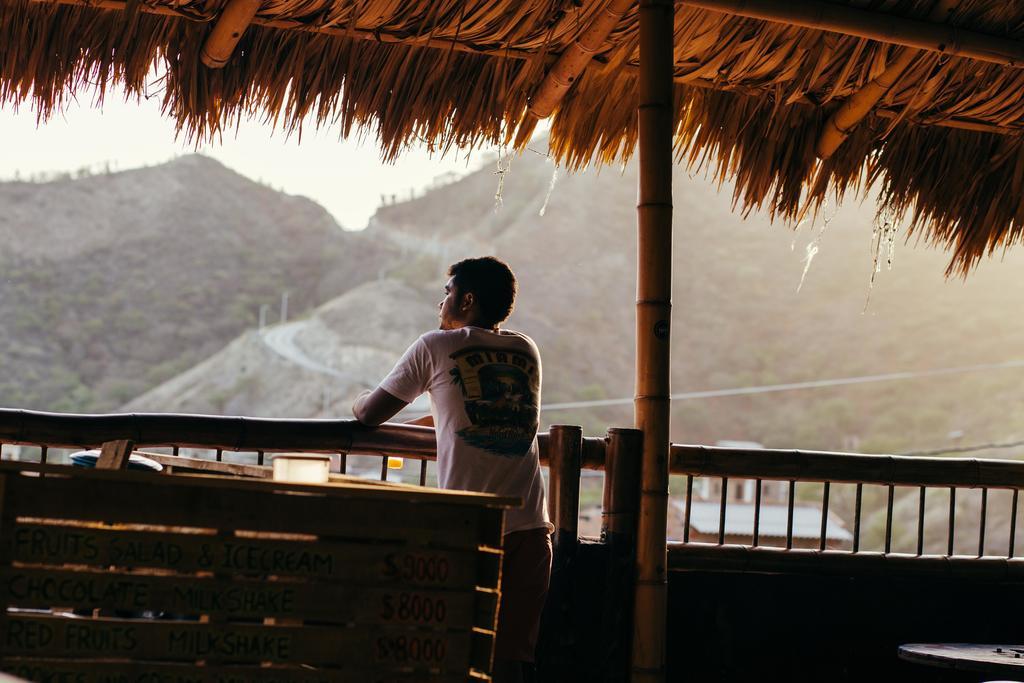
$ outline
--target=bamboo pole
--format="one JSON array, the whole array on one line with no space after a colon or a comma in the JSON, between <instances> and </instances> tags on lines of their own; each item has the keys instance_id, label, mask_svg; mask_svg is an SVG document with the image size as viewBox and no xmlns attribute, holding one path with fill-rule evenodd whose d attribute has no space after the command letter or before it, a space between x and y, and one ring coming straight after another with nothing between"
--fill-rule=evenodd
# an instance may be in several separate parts
<instances>
[{"instance_id":1,"label":"bamboo pole","mask_svg":"<svg viewBox=\"0 0 1024 683\"><path fill-rule=\"evenodd\" d=\"M632 602L635 590L635 558L637 523L637 509L639 504L643 435L638 429L608 429L602 519L602 540L606 547L608 561L602 612L602 631L601 650L606 663L603 680L617 683L627 679L630 661Z\"/></svg>"},{"instance_id":2,"label":"bamboo pole","mask_svg":"<svg viewBox=\"0 0 1024 683\"><path fill-rule=\"evenodd\" d=\"M229 60L237 45L245 31L252 22L261 4L261 0L230 0L216 22L201 51L201 60L208 67L212 69L222 68Z\"/></svg>"},{"instance_id":3,"label":"bamboo pole","mask_svg":"<svg viewBox=\"0 0 1024 683\"><path fill-rule=\"evenodd\" d=\"M716 12L813 29L834 32L934 52L1019 68L1024 66L1024 42L928 21L917 20L820 0L679 0L680 4Z\"/></svg>"},{"instance_id":4,"label":"bamboo pole","mask_svg":"<svg viewBox=\"0 0 1024 683\"><path fill-rule=\"evenodd\" d=\"M605 476L602 508L602 541L609 544L619 543L629 545L635 543L637 524L637 510L640 492L639 485L641 474L643 435L638 429L612 428L608 430L605 460Z\"/></svg>"},{"instance_id":5,"label":"bamboo pole","mask_svg":"<svg viewBox=\"0 0 1024 683\"><path fill-rule=\"evenodd\" d=\"M572 554L578 542L579 504L580 477L582 446L582 428L578 426L562 425L552 425L549 434L549 511L555 530L553 542L555 555L560 559Z\"/></svg>"},{"instance_id":6,"label":"bamboo pole","mask_svg":"<svg viewBox=\"0 0 1024 683\"><path fill-rule=\"evenodd\" d=\"M919 55L921 51L910 49L903 49L881 74L844 101L842 105L832 114L826 122L816 144L816 155L823 160L829 158L848 136L852 130L863 118L867 116L881 98L889 91L913 60Z\"/></svg>"},{"instance_id":7,"label":"bamboo pole","mask_svg":"<svg viewBox=\"0 0 1024 683\"><path fill-rule=\"evenodd\" d=\"M639 13L640 73L638 87L638 152L639 156L638 225L638 266L636 336L636 392L634 410L636 427L644 432L637 548L637 568L632 655L632 681L658 683L665 680L666 598L667 594L666 551L670 386L669 378L670 358L673 133L674 9L672 0L640 0Z\"/></svg>"},{"instance_id":8,"label":"bamboo pole","mask_svg":"<svg viewBox=\"0 0 1024 683\"><path fill-rule=\"evenodd\" d=\"M863 120L899 79L914 60L921 55L922 51L904 47L882 73L847 99L827 120L816 144L816 154L822 160L829 158L848 136L854 127ZM960 0L939 0L929 14L928 21L939 22L945 21Z\"/></svg>"},{"instance_id":9,"label":"bamboo pole","mask_svg":"<svg viewBox=\"0 0 1024 683\"><path fill-rule=\"evenodd\" d=\"M528 141L520 138L527 137L532 132L537 122L549 116L584 70L615 28L635 4L635 0L611 0L600 13L596 15L589 25L572 44L566 47L552 67L546 74L529 101L526 121L521 125L516 147Z\"/></svg>"}]
</instances>

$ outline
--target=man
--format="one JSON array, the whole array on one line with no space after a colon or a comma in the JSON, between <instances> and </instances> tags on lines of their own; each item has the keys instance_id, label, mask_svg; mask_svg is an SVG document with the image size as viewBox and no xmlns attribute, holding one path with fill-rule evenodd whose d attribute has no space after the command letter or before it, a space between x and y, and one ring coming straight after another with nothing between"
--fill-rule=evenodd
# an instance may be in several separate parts
<instances>
[{"instance_id":1,"label":"man","mask_svg":"<svg viewBox=\"0 0 1024 683\"><path fill-rule=\"evenodd\" d=\"M436 427L439 485L444 488L485 492L522 498L523 506L506 512L502 590L494 674L495 683L531 681L538 626L549 583L551 563L551 533L538 457L537 435L541 389L541 365L537 347L528 336L499 328L512 311L517 287L515 276L504 262L492 257L464 260L451 266L443 300L439 304L440 329L421 335L377 388L359 395L352 409L359 422L375 427L386 421L424 392L429 393L432 415L414 422Z\"/></svg>"}]
</instances>

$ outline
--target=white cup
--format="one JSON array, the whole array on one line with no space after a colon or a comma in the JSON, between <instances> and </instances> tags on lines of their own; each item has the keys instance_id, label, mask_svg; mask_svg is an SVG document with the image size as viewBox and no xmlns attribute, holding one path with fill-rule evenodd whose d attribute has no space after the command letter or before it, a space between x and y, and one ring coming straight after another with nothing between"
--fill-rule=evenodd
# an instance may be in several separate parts
<instances>
[{"instance_id":1,"label":"white cup","mask_svg":"<svg viewBox=\"0 0 1024 683\"><path fill-rule=\"evenodd\" d=\"M330 457L326 455L304 454L283 454L273 457L273 480L278 481L296 483L308 483L317 484L329 482Z\"/></svg>"}]
</instances>

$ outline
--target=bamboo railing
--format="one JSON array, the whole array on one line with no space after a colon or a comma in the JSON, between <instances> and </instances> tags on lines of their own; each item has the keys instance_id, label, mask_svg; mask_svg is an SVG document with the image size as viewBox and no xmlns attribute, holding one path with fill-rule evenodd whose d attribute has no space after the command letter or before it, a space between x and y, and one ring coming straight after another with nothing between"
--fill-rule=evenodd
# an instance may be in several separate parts
<instances>
[{"instance_id":1,"label":"bamboo railing","mask_svg":"<svg viewBox=\"0 0 1024 683\"><path fill-rule=\"evenodd\" d=\"M687 477L682 543L669 543L669 567L674 570L705 568L728 571L836 573L850 575L905 571L954 576L975 576L993 578L1024 577L1024 559L1015 557L1019 495L1024 486L1024 461L920 457L758 449L736 449L674 445L670 454L670 471ZM694 477L716 477L721 483L718 544L689 542ZM753 480L755 492L753 527L749 543L726 545L724 524L729 503L726 491L731 480ZM765 481L783 481L788 487L785 548L762 546L759 531L762 486ZM820 532L817 549L794 549L794 504L798 482L820 484ZM854 485L852 547L848 549L825 549L833 484ZM957 491L964 489L980 489L977 554L955 554L957 523ZM894 511L897 486L917 491L916 527L912 530L917 552L893 553ZM882 552L868 552L862 548L865 485L883 487L886 501ZM944 553L925 554L925 537L928 493L935 490L949 491ZM989 534L989 490L1009 491L1007 536L995 551Z\"/></svg>"},{"instance_id":2,"label":"bamboo railing","mask_svg":"<svg viewBox=\"0 0 1024 683\"><path fill-rule=\"evenodd\" d=\"M344 473L347 456L377 456L385 466L387 457L399 457L427 462L437 459L433 429L392 423L369 429L352 420L316 420L168 414L77 415L0 408L0 444L39 447L39 460L45 464L52 449L88 449L121 439L131 440L137 449L164 447L176 454L144 453L179 470L198 470L253 477L267 476L266 455L279 452L332 454L340 456L338 473ZM865 486L881 486L887 491L885 546L891 550L893 505L897 486L917 489L920 502L934 489L950 491L953 503L945 557L954 557L956 492L963 489L980 489L983 521L988 519L990 489L1010 491L1009 537L1000 541L1000 556L1016 559L1016 524L1020 490L1024 489L1024 461L873 455L793 450L725 448L676 444L670 448L669 471L686 477L689 491L696 477L715 477L724 483L741 479L753 480L756 493L765 481L785 482L793 494L797 483L812 482L821 485L822 531L826 528L833 484L853 484L859 502ZM552 464L549 479L552 520L566 543L576 543L580 469L605 470L602 537L631 537L636 527L639 436L632 430L611 429L607 438L584 437L578 427L557 425L538 436L542 465ZM868 556L861 550L861 504L855 504L853 549L843 554ZM979 527L977 556L992 559L993 538ZM226 462L223 456L230 451L255 453L255 465ZM924 504L918 504L918 546L923 550ZM207 449L212 457L206 458L179 454L180 449ZM759 548L756 532L748 547Z\"/></svg>"},{"instance_id":3,"label":"bamboo railing","mask_svg":"<svg viewBox=\"0 0 1024 683\"><path fill-rule=\"evenodd\" d=\"M173 455L145 451L146 456L178 470L212 472L241 476L269 476L270 468L265 465L266 455L274 453L319 453L339 456L337 473L346 474L349 456L377 456L381 458L381 479L387 479L387 458L397 457L421 461L420 484L424 483L427 462L436 460L436 445L433 428L389 423L371 429L353 420L287 419L159 413L107 414L98 415L53 413L13 409L0 409L0 444L38 447L40 461L44 465L52 449L95 449L110 441L131 440L136 448L171 448ZM579 433L578 467L599 470L604 468L605 439L585 438ZM255 465L224 462L224 452L245 452L255 454ZM538 435L541 464L548 465L551 437L545 432ZM212 459L179 455L181 449L207 450L213 453ZM558 469L555 477L556 485L561 476Z\"/></svg>"}]
</instances>

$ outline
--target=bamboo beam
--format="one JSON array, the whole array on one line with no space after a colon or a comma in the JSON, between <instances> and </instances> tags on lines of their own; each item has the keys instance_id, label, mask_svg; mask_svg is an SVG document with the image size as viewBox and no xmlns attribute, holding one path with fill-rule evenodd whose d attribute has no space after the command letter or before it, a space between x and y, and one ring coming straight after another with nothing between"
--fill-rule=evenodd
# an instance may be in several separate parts
<instances>
[{"instance_id":1,"label":"bamboo beam","mask_svg":"<svg viewBox=\"0 0 1024 683\"><path fill-rule=\"evenodd\" d=\"M261 0L230 0L216 22L201 51L201 60L208 67L212 69L222 68L229 60L244 32L253 21L261 3Z\"/></svg>"},{"instance_id":2,"label":"bamboo beam","mask_svg":"<svg viewBox=\"0 0 1024 683\"><path fill-rule=\"evenodd\" d=\"M536 59L538 53L532 50L511 48L485 48L468 43L453 40L377 32L328 26L314 26L293 20L279 20L256 17L251 24L259 26L390 44L396 44L459 52L467 54L522 60ZM1004 135L1017 135L1024 127L998 125L975 120L952 118L910 122L917 125L947 127L956 129ZM722 90L752 97L763 97L771 93L757 88L720 83L707 79L696 79L684 74L674 77L675 83L706 89ZM93 8L110 11L125 11L126 0L32 0L36 2ZM172 7L163 5L152 6L143 3L138 6L138 11L192 21L210 21L183 15ZM900 112L882 109L874 113L884 118L896 118ZM638 73L638 64L627 62L618 67L632 73ZM807 97L796 100L809 106L819 105ZM595 58L599 69L608 69L607 65ZM557 55L550 55L552 61L557 60Z\"/></svg>"},{"instance_id":3,"label":"bamboo beam","mask_svg":"<svg viewBox=\"0 0 1024 683\"><path fill-rule=\"evenodd\" d=\"M915 125L943 127L962 130L1002 135L1017 135L1024 131L1024 126L1002 126L969 119L950 118L946 119L922 120L907 118L907 122ZM681 76L674 79L677 83L698 88L730 92L748 97L758 98L768 96L773 93L760 89L746 86L721 84L707 79L694 79ZM890 109L877 109L872 113L882 118L892 119L900 116L901 112ZM804 96L792 102L804 106L819 107L819 104L808 97Z\"/></svg>"},{"instance_id":4,"label":"bamboo beam","mask_svg":"<svg viewBox=\"0 0 1024 683\"><path fill-rule=\"evenodd\" d=\"M136 446L173 446L241 451L298 451L334 454L342 452L376 454L400 453L408 457L436 457L436 446L433 428L388 424L371 429L353 420L292 420L246 417L150 413L97 415L50 413L26 410L0 409L0 443L35 445L68 448L96 448L107 442L124 439L133 440Z\"/></svg>"},{"instance_id":5,"label":"bamboo beam","mask_svg":"<svg viewBox=\"0 0 1024 683\"><path fill-rule=\"evenodd\" d=\"M604 44L610 34L635 4L635 0L611 0L600 13L596 15L588 27L562 52L553 66L546 74L529 101L527 115L530 121L523 127L532 130L537 121L548 117L558 105L597 52Z\"/></svg>"},{"instance_id":6,"label":"bamboo beam","mask_svg":"<svg viewBox=\"0 0 1024 683\"><path fill-rule=\"evenodd\" d=\"M827 120L816 144L816 155L823 160L829 158L848 136L854 127L863 120L899 79L914 60L923 52L905 47L879 76L848 98ZM942 22L947 19L960 0L939 0L928 15L929 21Z\"/></svg>"},{"instance_id":7,"label":"bamboo beam","mask_svg":"<svg viewBox=\"0 0 1024 683\"><path fill-rule=\"evenodd\" d=\"M295 20L273 19L256 16L250 24L258 26L361 40L387 44L398 44L521 60L536 59L537 51L504 47L486 48L455 40L434 38L429 36L413 36L403 33L391 33L386 30L370 30L333 26L318 26ZM75 6L110 11L126 11L127 0L31 0L42 4ZM212 22L213 17L198 18L183 13L169 5L150 5L146 3L136 3L135 7L139 12L182 19L195 22Z\"/></svg>"},{"instance_id":8,"label":"bamboo beam","mask_svg":"<svg viewBox=\"0 0 1024 683\"><path fill-rule=\"evenodd\" d=\"M636 333L636 393L634 401L635 424L643 433L640 500L637 545L637 574L632 651L632 682L659 683L665 681L666 602L667 594L666 551L670 386L670 321L671 317L672 191L674 113L674 8L672 0L640 0L639 11L638 154L639 158L638 219L638 263Z\"/></svg>"},{"instance_id":9,"label":"bamboo beam","mask_svg":"<svg viewBox=\"0 0 1024 683\"><path fill-rule=\"evenodd\" d=\"M881 98L889 91L913 60L919 55L921 51L910 49L903 49L894 61L889 64L881 74L845 100L826 122L817 141L815 150L818 158L823 160L829 158L848 136L854 127L867 116Z\"/></svg>"},{"instance_id":10,"label":"bamboo beam","mask_svg":"<svg viewBox=\"0 0 1024 683\"><path fill-rule=\"evenodd\" d=\"M1024 462L1008 460L855 454L790 450L758 449L734 449L687 445L672 445L670 459L670 471L675 474L717 477L845 483L856 483L887 486L982 488L1024 488Z\"/></svg>"},{"instance_id":11,"label":"bamboo beam","mask_svg":"<svg viewBox=\"0 0 1024 683\"><path fill-rule=\"evenodd\" d=\"M902 17L821 0L677 0L680 4L716 12L813 29L833 32L924 50L1018 68L1024 67L1024 42L942 24Z\"/></svg>"}]
</instances>

